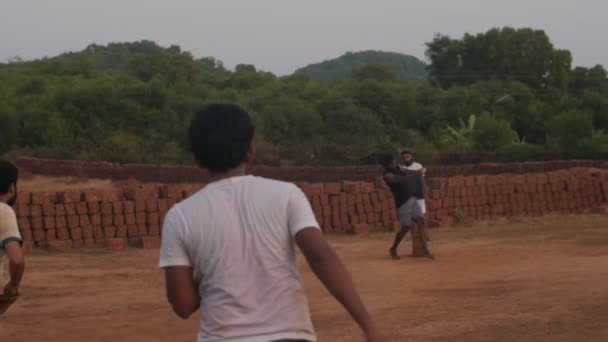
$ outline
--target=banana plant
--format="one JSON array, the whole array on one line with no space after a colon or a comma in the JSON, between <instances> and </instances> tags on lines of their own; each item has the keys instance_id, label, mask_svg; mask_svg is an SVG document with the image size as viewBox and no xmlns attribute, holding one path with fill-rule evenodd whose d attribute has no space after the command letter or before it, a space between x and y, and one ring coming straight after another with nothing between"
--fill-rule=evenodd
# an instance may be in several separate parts
<instances>
[{"instance_id":1,"label":"banana plant","mask_svg":"<svg viewBox=\"0 0 608 342\"><path fill-rule=\"evenodd\" d=\"M450 125L446 126L445 133L449 141L466 149L467 150L473 149L474 145L473 132L474 134L477 117L473 114L470 114L466 123L460 117L459 121L460 127L456 128Z\"/></svg>"}]
</instances>

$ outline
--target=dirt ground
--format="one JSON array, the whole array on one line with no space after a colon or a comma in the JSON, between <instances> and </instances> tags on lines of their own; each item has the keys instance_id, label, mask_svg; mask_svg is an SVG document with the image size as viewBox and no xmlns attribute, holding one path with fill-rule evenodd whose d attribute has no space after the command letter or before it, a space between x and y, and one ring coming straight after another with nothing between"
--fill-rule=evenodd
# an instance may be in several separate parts
<instances>
[{"instance_id":1,"label":"dirt ground","mask_svg":"<svg viewBox=\"0 0 608 342\"><path fill-rule=\"evenodd\" d=\"M387 248L393 236L382 234L367 237L329 237L332 243L351 271L364 300L381 327L393 341L606 341L608 334L608 216L587 215L583 216L551 217L433 230L435 261L405 257L398 261L387 259ZM156 267L158 250L129 250L112 253L96 250L49 254L40 251L29 257L22 292L23 296L0 321L2 341L92 342L103 341L194 341L198 323L198 314L185 322L173 316L164 297L162 274ZM358 329L312 274L303 262L301 270L310 300L311 310L320 341L364 341ZM407 240L400 250L405 255L411 248Z\"/></svg>"}]
</instances>

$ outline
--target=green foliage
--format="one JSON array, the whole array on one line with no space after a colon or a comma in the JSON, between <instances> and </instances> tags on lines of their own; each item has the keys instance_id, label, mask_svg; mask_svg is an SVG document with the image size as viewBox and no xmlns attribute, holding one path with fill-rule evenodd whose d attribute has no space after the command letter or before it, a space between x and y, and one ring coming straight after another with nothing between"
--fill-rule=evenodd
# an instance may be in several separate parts
<instances>
[{"instance_id":1,"label":"green foliage","mask_svg":"<svg viewBox=\"0 0 608 342\"><path fill-rule=\"evenodd\" d=\"M406 80L422 80L426 78L425 63L415 57L397 53L377 51L362 51L357 53L349 52L335 59L328 60L320 63L309 65L300 69L296 70L295 75L305 75L315 79L326 81L330 81L338 79L349 79L353 74L353 70L356 70L367 65L385 65L391 68L399 79Z\"/></svg>"},{"instance_id":2,"label":"green foliage","mask_svg":"<svg viewBox=\"0 0 608 342\"><path fill-rule=\"evenodd\" d=\"M444 88L422 80L426 75L424 63L406 55L368 51L347 54L335 60L307 67L292 75L279 77L246 64L237 65L234 71L226 69L221 62L211 57L197 59L177 46L161 47L150 41L89 46L82 51L29 62L16 59L0 66L0 154L149 163L190 163L186 131L194 112L210 102L238 103L250 112L256 126L257 162L274 165L288 164L355 164L378 152L395 151L405 147L415 150L417 159L426 164L446 156L455 162L488 160L466 157L472 155L496 156L501 161L537 160L547 150L556 155L567 153L578 158L605 158L608 127L608 77L603 67L570 69L569 52L554 49L542 31L502 29L455 40L440 35L429 46L431 80Z\"/></svg>"},{"instance_id":3,"label":"green foliage","mask_svg":"<svg viewBox=\"0 0 608 342\"><path fill-rule=\"evenodd\" d=\"M551 88L564 89L567 85L572 58L569 51L555 49L544 31L526 28L516 29L507 27L500 29L496 28L476 35L467 34L461 39L452 39L447 36L439 35L431 42L427 44L426 56L430 61L428 68L430 79L437 84L446 88L456 84L470 84L479 80L502 79L513 79L521 82L535 89L546 89Z\"/></svg>"},{"instance_id":4,"label":"green foliage","mask_svg":"<svg viewBox=\"0 0 608 342\"><path fill-rule=\"evenodd\" d=\"M497 156L499 161L504 162L521 162L535 160L544 152L541 146L531 144L523 143L513 143L508 145L504 146L498 150Z\"/></svg>"},{"instance_id":5,"label":"green foliage","mask_svg":"<svg viewBox=\"0 0 608 342\"><path fill-rule=\"evenodd\" d=\"M548 133L552 143L565 150L571 150L577 146L583 139L592 137L593 127L591 116L587 113L576 111L570 111L558 115L552 118L547 125Z\"/></svg>"},{"instance_id":6,"label":"green foliage","mask_svg":"<svg viewBox=\"0 0 608 342\"><path fill-rule=\"evenodd\" d=\"M473 133L476 148L483 150L496 150L509 144L517 140L518 139L517 134L506 120L493 118L487 113L486 113L480 117Z\"/></svg>"}]
</instances>

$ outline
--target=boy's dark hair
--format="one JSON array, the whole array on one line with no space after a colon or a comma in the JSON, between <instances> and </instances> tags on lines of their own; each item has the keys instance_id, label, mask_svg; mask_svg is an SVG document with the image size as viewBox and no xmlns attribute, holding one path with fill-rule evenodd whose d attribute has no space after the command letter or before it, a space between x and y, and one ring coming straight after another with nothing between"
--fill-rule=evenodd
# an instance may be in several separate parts
<instances>
[{"instance_id":1,"label":"boy's dark hair","mask_svg":"<svg viewBox=\"0 0 608 342\"><path fill-rule=\"evenodd\" d=\"M18 177L18 170L16 166L9 162L4 160L0 160L0 194L4 194L8 193L10 186L17 183Z\"/></svg>"},{"instance_id":2,"label":"boy's dark hair","mask_svg":"<svg viewBox=\"0 0 608 342\"><path fill-rule=\"evenodd\" d=\"M407 150L402 150L401 153L402 156L406 154L408 154L412 155L411 151Z\"/></svg>"},{"instance_id":3,"label":"boy's dark hair","mask_svg":"<svg viewBox=\"0 0 608 342\"><path fill-rule=\"evenodd\" d=\"M388 154L385 154L379 158L380 165L385 168L387 168L391 162L395 160L395 159L392 155Z\"/></svg>"},{"instance_id":4,"label":"boy's dark hair","mask_svg":"<svg viewBox=\"0 0 608 342\"><path fill-rule=\"evenodd\" d=\"M254 133L254 128L248 113L238 106L231 104L211 104L196 114L190 125L189 134L191 151L198 163L212 173L224 172L239 166L246 158L247 151L251 144Z\"/></svg>"}]
</instances>

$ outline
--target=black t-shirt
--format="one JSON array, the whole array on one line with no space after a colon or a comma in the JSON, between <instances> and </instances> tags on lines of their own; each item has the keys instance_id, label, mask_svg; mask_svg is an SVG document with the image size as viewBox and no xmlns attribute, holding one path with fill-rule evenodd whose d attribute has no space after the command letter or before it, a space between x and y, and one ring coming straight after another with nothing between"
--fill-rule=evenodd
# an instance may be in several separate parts
<instances>
[{"instance_id":1,"label":"black t-shirt","mask_svg":"<svg viewBox=\"0 0 608 342\"><path fill-rule=\"evenodd\" d=\"M400 177L392 184L387 182L387 184L391 190L397 207L398 208L405 203L412 197L419 199L424 199L424 188L421 174L417 172L407 172L386 170L383 175L394 174Z\"/></svg>"}]
</instances>

